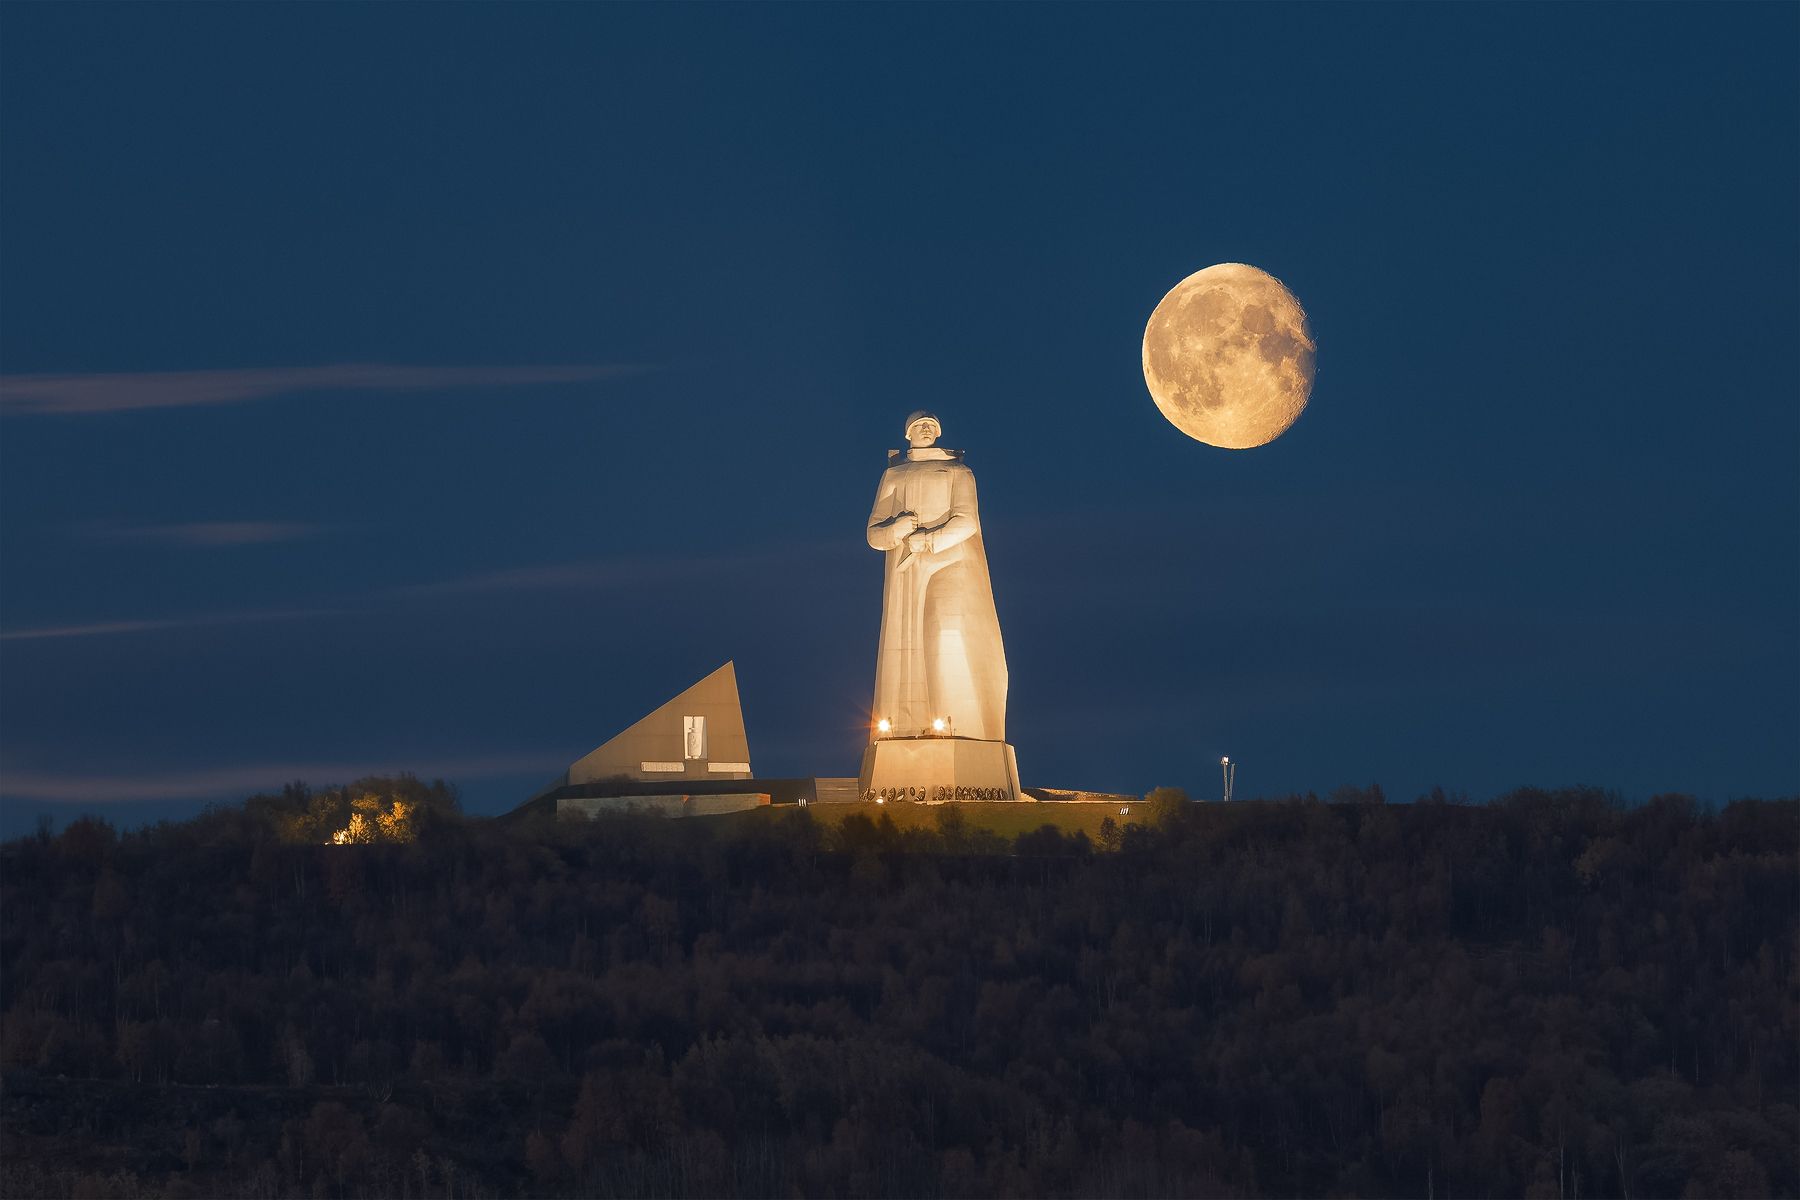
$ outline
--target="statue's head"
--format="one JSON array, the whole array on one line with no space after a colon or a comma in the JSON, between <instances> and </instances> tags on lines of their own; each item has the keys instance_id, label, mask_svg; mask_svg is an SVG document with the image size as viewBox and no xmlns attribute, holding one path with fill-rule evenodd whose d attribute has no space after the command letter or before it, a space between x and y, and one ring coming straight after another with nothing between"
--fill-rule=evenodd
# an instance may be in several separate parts
<instances>
[{"instance_id":1,"label":"statue's head","mask_svg":"<svg viewBox=\"0 0 1800 1200\"><path fill-rule=\"evenodd\" d=\"M922 448L932 446L941 434L941 424L936 416L926 411L916 411L908 417L905 429L906 438L913 448Z\"/></svg>"}]
</instances>

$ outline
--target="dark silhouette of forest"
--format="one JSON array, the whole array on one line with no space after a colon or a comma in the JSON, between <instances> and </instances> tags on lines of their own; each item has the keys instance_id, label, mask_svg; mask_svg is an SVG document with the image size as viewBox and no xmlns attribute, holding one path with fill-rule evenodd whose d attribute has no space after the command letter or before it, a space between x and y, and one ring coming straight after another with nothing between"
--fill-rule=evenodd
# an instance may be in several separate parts
<instances>
[{"instance_id":1,"label":"dark silhouette of forest","mask_svg":"<svg viewBox=\"0 0 1800 1200\"><path fill-rule=\"evenodd\" d=\"M1486 805L1381 803L1378 791L1219 806L1159 797L1159 825L1107 830L1103 846L1047 828L1006 843L942 807L935 832L854 816L829 828L800 811L765 810L749 820L465 820L448 789L399 778L314 794L301 788L126 835L87 819L0 847L0 992L5 1196L1347 1196L1714 1197L1800 1194L1800 1021L1797 1017L1800 801L1739 801L1713 813L1680 796L1627 808L1598 790L1520 791Z\"/></svg>"}]
</instances>

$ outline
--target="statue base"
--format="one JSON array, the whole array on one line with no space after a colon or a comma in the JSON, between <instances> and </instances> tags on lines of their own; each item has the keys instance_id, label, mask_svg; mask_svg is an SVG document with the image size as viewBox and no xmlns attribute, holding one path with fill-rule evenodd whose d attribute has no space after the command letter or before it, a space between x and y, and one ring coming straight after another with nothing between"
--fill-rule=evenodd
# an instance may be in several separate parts
<instances>
[{"instance_id":1,"label":"statue base","mask_svg":"<svg viewBox=\"0 0 1800 1200\"><path fill-rule=\"evenodd\" d=\"M862 800L909 801L928 803L963 801L1012 801L1029 799L1020 789L1014 748L1009 743L947 736L883 738L870 744L864 753L858 783L858 795Z\"/></svg>"}]
</instances>

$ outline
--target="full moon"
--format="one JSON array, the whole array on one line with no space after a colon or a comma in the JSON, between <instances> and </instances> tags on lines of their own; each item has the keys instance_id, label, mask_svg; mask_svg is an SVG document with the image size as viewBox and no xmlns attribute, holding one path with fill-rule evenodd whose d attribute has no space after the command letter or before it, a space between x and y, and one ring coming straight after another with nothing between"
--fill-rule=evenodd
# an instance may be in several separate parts
<instances>
[{"instance_id":1,"label":"full moon","mask_svg":"<svg viewBox=\"0 0 1800 1200\"><path fill-rule=\"evenodd\" d=\"M1314 377L1316 344L1301 304L1278 279L1255 267L1235 262L1210 266L1182 280L1164 296L1151 315L1143 338L1143 373L1152 397L1165 418L1190 437L1218 448L1245 449L1267 444L1289 429L1307 404Z\"/></svg>"}]
</instances>

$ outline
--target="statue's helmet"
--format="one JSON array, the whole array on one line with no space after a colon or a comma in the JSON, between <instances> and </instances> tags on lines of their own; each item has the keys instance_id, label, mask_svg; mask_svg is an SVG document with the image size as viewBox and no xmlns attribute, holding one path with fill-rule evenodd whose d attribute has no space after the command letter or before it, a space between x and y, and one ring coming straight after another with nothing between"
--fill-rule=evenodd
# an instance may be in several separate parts
<instances>
[{"instance_id":1,"label":"statue's helmet","mask_svg":"<svg viewBox=\"0 0 1800 1200\"><path fill-rule=\"evenodd\" d=\"M919 410L912 413L907 419L904 431L906 436L910 441L914 428L922 422L927 422L931 425L933 440L941 434L941 423L935 414L923 410Z\"/></svg>"}]
</instances>

